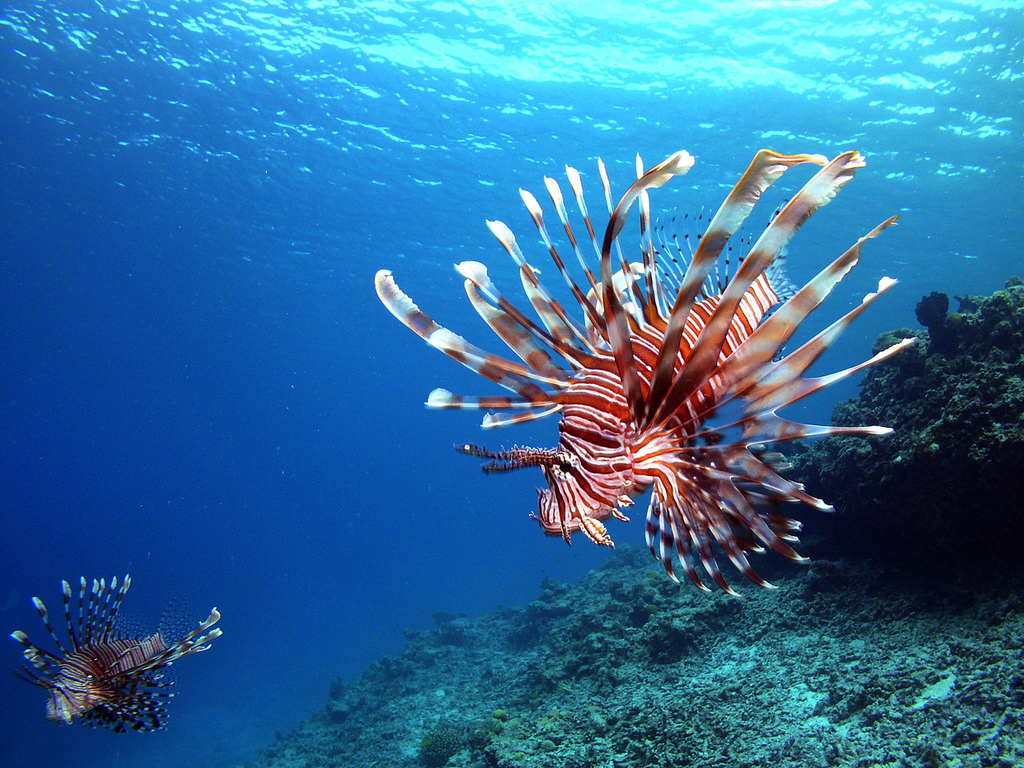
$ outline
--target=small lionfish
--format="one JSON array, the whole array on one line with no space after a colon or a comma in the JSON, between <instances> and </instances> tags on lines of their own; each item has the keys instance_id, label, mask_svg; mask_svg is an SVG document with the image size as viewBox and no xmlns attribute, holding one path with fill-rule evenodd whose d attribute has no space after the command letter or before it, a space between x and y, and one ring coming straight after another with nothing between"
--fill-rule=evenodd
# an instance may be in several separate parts
<instances>
[{"instance_id":1,"label":"small lionfish","mask_svg":"<svg viewBox=\"0 0 1024 768\"><path fill-rule=\"evenodd\" d=\"M89 590L86 579L80 579L76 622L71 617L72 588L67 581L62 582L64 615L70 640L70 650L62 645L52 627L46 606L38 597L31 599L60 653L53 654L33 644L23 631L15 631L10 636L25 646L23 654L28 663L16 673L27 681L50 690L46 711L48 719L68 724L78 717L87 725L112 728L117 733L130 728L141 731L162 730L165 717L165 701L176 694L168 691L174 682L161 671L183 656L207 650L210 642L223 633L219 628L206 632L222 617L215 607L206 620L177 640L158 632L148 636L137 636L118 627L120 605L131 584L130 576L126 575L120 587L115 576L108 588L105 580L93 581Z\"/></svg>"},{"instance_id":2,"label":"small lionfish","mask_svg":"<svg viewBox=\"0 0 1024 768\"><path fill-rule=\"evenodd\" d=\"M558 182L545 177L545 186L587 282L582 287L570 273L548 234L537 198L523 190L519 192L546 248L584 315L575 320L541 283L506 224L490 220L487 226L518 265L523 287L542 324L533 321L499 292L482 264L470 260L456 265L474 309L524 363L484 352L429 318L400 290L387 269L376 273L376 291L389 311L431 345L517 396L464 398L436 388L426 405L439 408L521 409L517 414L484 416L483 427L495 427L561 413L559 447L552 449L519 447L493 452L475 445L455 446L460 452L492 460L482 468L488 473L538 465L550 487L539 492L538 520L545 533L569 539L579 529L597 545L613 545L602 519L629 520L618 508L653 487L646 523L646 544L672 578L674 555L696 587L707 590L694 568L694 552L715 584L732 593L715 560L716 546L754 583L771 587L752 568L745 553L769 548L790 559L805 562L790 546L801 526L779 513L781 502L801 502L824 511L832 508L780 474L785 461L765 444L797 438L834 434L883 435L891 428L814 426L783 419L775 411L892 355L914 340L906 339L852 368L816 379L802 376L866 306L896 282L886 277L861 304L797 349L781 356L781 350L810 311L817 307L859 259L861 245L895 222L894 216L873 229L798 291L784 278L781 255L797 229L865 164L859 152L845 152L831 161L820 155L785 156L761 149L712 219L696 248L683 269L675 266L671 247L651 236L648 191L691 169L695 159L683 150L645 173L637 157L637 179L614 207L605 166L598 161L610 218L599 241L587 211L579 171L567 166L567 177L600 264L595 276L572 229ZM730 277L716 267L722 253L766 188L790 168L803 163L824 166L773 218ZM627 262L618 241L631 206L640 200L640 262Z\"/></svg>"}]
</instances>

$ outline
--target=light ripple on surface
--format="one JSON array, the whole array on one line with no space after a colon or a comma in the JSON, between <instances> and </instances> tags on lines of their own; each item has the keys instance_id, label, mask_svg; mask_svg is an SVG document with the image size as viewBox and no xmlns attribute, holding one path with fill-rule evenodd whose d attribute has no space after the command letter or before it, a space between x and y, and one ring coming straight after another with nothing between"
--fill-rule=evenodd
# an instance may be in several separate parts
<instances>
[{"instance_id":1,"label":"light ripple on surface","mask_svg":"<svg viewBox=\"0 0 1024 768\"><path fill-rule=\"evenodd\" d=\"M319 221L322 236L347 225L397 213L403 196L432 188L420 180L444 179L428 201L433 221L476 220L500 213L457 198L464 190L529 181L528 172L554 173L567 159L585 169L597 154L620 161L623 146L658 153L699 145L702 165L747 156L765 141L790 149L857 146L870 154L882 177L912 185L953 177L1019 178L1021 42L1014 30L1024 26L1024 2L901 3L879 7L861 2L722 2L694 11L692 3L536 2L222 2L145 4L123 0L69 10L65 5L37 4L0 10L0 39L12 54L1 81L6 93L53 127L56 144L109 162L111 183L125 185L119 160L143 151L149 165L174 169L146 186L155 199L173 199L185 188L220 201L239 194L254 211L266 204L265 195L298 210L327 195L340 196ZM712 192L736 170L706 165L702 181L678 186ZM380 197L368 193L343 215L354 189L380 186ZM939 145L950 148L938 173L931 159ZM567 150L551 158L552 142ZM278 251L292 250L283 234Z\"/></svg>"}]
</instances>

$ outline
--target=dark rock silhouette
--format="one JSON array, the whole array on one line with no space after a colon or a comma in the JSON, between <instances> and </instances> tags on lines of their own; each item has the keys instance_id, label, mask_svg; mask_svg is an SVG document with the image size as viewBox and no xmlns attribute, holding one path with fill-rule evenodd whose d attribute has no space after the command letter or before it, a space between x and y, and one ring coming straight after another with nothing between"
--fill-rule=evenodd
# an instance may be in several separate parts
<instances>
[{"instance_id":1,"label":"dark rock silhouette","mask_svg":"<svg viewBox=\"0 0 1024 768\"><path fill-rule=\"evenodd\" d=\"M949 300L944 294L932 293L917 306L917 316L929 331L895 330L878 337L876 351L901 338L918 335L920 343L866 373L859 397L836 406L832 421L845 425L869 423L893 426L895 434L868 440L831 437L811 445L806 452L793 457L796 476L806 483L809 491L836 506L837 515L809 522L809 528L827 538L829 553L847 549L898 558L938 558L944 567L954 564L990 567L1017 560L1024 541L1024 303L1024 282L1012 277L1004 289L986 297L959 297L959 312L948 314Z\"/></svg>"}]
</instances>

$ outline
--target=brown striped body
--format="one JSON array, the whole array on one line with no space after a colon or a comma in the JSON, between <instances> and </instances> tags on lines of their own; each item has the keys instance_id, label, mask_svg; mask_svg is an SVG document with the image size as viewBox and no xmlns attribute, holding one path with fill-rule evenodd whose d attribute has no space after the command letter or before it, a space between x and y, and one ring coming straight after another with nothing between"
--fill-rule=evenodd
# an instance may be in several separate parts
<instances>
[{"instance_id":1,"label":"brown striped body","mask_svg":"<svg viewBox=\"0 0 1024 768\"><path fill-rule=\"evenodd\" d=\"M593 367L576 376L559 398L563 401L559 448L561 455L574 458L571 471L563 471L557 464L542 467L550 488L541 491L538 518L546 534L566 537L581 529L598 545L612 544L605 529L592 523L617 514L619 506L632 504L632 499L674 476L678 480L694 473L683 448L691 444L704 420L701 415L714 411L723 392L708 381L672 417L656 427L641 432L627 427L633 422L613 357L604 355L602 368ZM744 297L739 310L735 315L720 356L723 360L745 340L779 298L763 276ZM644 394L649 392L664 327L644 327L632 335L633 357ZM676 361L677 372L686 365L686 358L714 310L715 298L696 303L683 333L683 340ZM577 515L563 515L564 510L584 511ZM687 478L692 485L696 477Z\"/></svg>"},{"instance_id":2,"label":"brown striped body","mask_svg":"<svg viewBox=\"0 0 1024 768\"><path fill-rule=\"evenodd\" d=\"M167 649L158 633L144 640L114 640L99 644L80 647L62 659L58 675L52 682L51 695L46 708L47 718L69 724L76 717L97 707L116 708L124 705L119 699L132 695L132 687L129 683L134 670Z\"/></svg>"},{"instance_id":3,"label":"brown striped body","mask_svg":"<svg viewBox=\"0 0 1024 768\"><path fill-rule=\"evenodd\" d=\"M147 636L135 637L119 628L118 618L121 602L132 581L127 575L118 590L117 578L112 580L108 589L105 580L94 580L90 590L84 578L80 580L76 619L72 619L72 591L68 582L63 582L64 613L70 645L67 649L54 633L45 604L36 597L32 601L59 652L52 653L32 643L24 632L16 631L10 636L24 646L25 668L18 673L24 679L49 691L46 713L49 719L66 724L78 718L89 725L107 727L119 732L130 728L143 731L162 729L166 714L164 704L174 693L170 693L171 681L162 671L180 657L207 650L210 642L221 634L221 629L210 629L221 617L215 607L206 620L180 638L170 642L161 631Z\"/></svg>"},{"instance_id":4,"label":"brown striped body","mask_svg":"<svg viewBox=\"0 0 1024 768\"><path fill-rule=\"evenodd\" d=\"M693 157L680 151L645 173L637 161L637 179L614 205L604 164L598 165L610 216L601 237L592 222L578 171L565 169L580 213L599 261L597 271L588 266L582 239L575 236L558 183L546 178L545 185L585 281L580 285L549 235L539 203L528 191L520 194L558 271L582 313L575 318L541 283L508 227L497 221L487 225L519 267L521 281L539 324L501 294L479 262L457 264L473 307L522 362L487 353L432 320L399 289L388 270L376 274L377 295L395 316L434 347L515 395L465 398L438 388L426 403L437 408L479 408L512 413L485 415L483 426L488 429L560 413L560 439L556 449L516 448L494 451L473 445L456 446L462 452L492 460L483 469L491 472L539 466L549 486L541 491L537 517L545 533L569 539L578 530L600 546L613 544L603 522L610 517L627 520L620 510L645 491L652 491L646 522L647 545L672 577L676 557L694 585L707 589L695 569L696 560L719 587L731 592L715 561L721 552L752 581L770 587L752 568L745 554L767 548L793 560L802 560L790 546L800 525L780 514L781 504L799 502L827 511L830 507L781 475L784 460L768 446L791 439L831 434L883 435L887 427L837 427L802 424L780 417L776 411L893 354L914 340L906 340L849 369L816 379L803 375L860 312L896 282L886 277L859 305L793 352L781 353L797 327L859 260L861 245L895 222L895 216L870 231L799 290L787 282L782 267L784 249L801 224L828 202L864 163L858 152L845 152L831 161L817 155L782 155L762 149L725 200L692 253L686 255L651 237L648 192L691 168ZM718 265L724 250L766 188L790 168L806 163L824 166L775 216L732 273ZM640 207L640 260L628 263L619 237L633 204Z\"/></svg>"}]
</instances>

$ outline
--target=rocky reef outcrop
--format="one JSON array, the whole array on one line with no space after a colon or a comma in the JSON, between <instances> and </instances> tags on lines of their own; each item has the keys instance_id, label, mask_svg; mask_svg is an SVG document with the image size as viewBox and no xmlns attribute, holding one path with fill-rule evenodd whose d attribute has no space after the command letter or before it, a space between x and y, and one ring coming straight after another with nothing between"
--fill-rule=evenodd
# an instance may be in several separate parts
<instances>
[{"instance_id":1,"label":"rocky reef outcrop","mask_svg":"<svg viewBox=\"0 0 1024 768\"><path fill-rule=\"evenodd\" d=\"M949 298L934 292L917 304L917 319L927 330L899 329L880 336L875 351L909 336L918 336L919 343L865 374L859 397L836 406L832 420L839 425L878 424L894 427L894 435L869 439L839 437L820 440L794 459L795 475L806 483L809 491L833 504L838 512L814 527L829 539L829 553L850 549L901 559L916 558L966 566L1019 561L1024 541L1024 282L1015 277L991 296L958 296L958 311L949 313Z\"/></svg>"}]
</instances>

